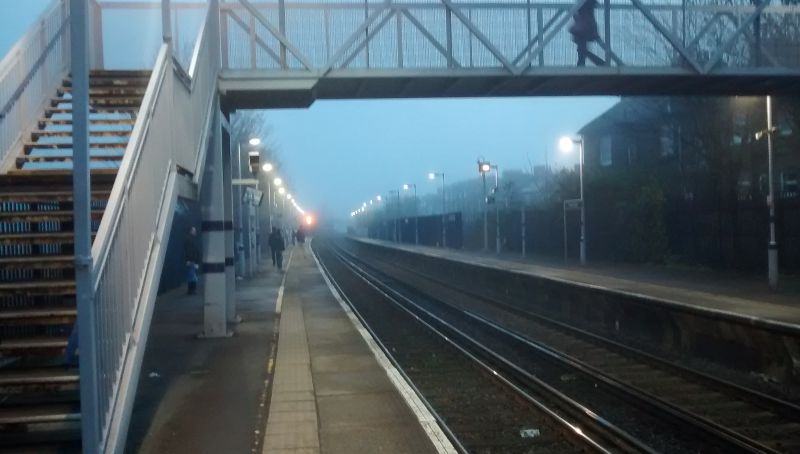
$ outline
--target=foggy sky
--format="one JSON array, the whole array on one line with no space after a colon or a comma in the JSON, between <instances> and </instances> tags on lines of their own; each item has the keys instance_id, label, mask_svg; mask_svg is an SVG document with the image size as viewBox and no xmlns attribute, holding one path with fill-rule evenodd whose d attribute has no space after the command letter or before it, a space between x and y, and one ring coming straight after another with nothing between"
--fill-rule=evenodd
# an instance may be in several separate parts
<instances>
[{"instance_id":1,"label":"foggy sky","mask_svg":"<svg viewBox=\"0 0 800 454\"><path fill-rule=\"evenodd\" d=\"M401 187L403 183L416 183L420 194L437 191L438 184L427 180L428 171L445 172L448 183L476 176L476 157L481 156L504 169L524 169L547 162L555 168L577 164L577 154L565 155L558 151L557 142L562 135L572 133L616 102L614 97L572 98L543 97L535 98L415 100L318 101L308 109L276 110L266 111L272 131L271 141L277 148L293 192L303 206L321 213L345 217L362 203L376 196Z\"/></svg>"}]
</instances>

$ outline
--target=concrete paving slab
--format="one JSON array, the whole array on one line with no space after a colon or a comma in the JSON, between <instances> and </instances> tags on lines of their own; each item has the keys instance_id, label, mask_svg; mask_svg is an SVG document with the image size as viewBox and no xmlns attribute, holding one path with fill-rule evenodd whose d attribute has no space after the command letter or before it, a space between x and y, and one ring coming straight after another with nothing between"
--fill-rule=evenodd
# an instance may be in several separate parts
<instances>
[{"instance_id":1,"label":"concrete paving slab","mask_svg":"<svg viewBox=\"0 0 800 454\"><path fill-rule=\"evenodd\" d=\"M437 452L420 422L392 382L384 369L334 297L309 251L304 255L296 255L286 277L272 395L263 452L308 452L302 449L319 447L319 452L329 454L378 453L406 453L424 454ZM309 431L313 419L315 426L313 434Z\"/></svg>"},{"instance_id":2,"label":"concrete paving slab","mask_svg":"<svg viewBox=\"0 0 800 454\"><path fill-rule=\"evenodd\" d=\"M265 408L261 406L271 376L267 369L272 350L275 302L282 275L264 270L259 276L251 280L238 282L237 296L238 312L244 320L233 328L237 335L223 339L197 339L196 335L202 330L202 297L183 295L181 291L173 291L160 296L156 303L125 452L145 454L209 454L250 452L260 446L265 425Z\"/></svg>"}]
</instances>

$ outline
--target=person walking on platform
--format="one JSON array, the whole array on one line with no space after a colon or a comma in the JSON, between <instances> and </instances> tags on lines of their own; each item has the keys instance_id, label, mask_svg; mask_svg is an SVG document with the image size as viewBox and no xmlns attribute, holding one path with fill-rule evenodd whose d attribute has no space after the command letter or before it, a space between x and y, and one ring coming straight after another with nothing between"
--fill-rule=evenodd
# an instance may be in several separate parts
<instances>
[{"instance_id":1,"label":"person walking on platform","mask_svg":"<svg viewBox=\"0 0 800 454\"><path fill-rule=\"evenodd\" d=\"M272 233L270 234L268 242L271 250L274 265L279 269L277 270L282 270L283 252L285 249L285 243L280 231L277 227L273 227Z\"/></svg>"},{"instance_id":2,"label":"person walking on platform","mask_svg":"<svg viewBox=\"0 0 800 454\"><path fill-rule=\"evenodd\" d=\"M573 24L569 27L569 32L572 36L572 40L576 43L577 47L578 59L577 66L581 67L585 66L587 56L596 66L602 66L606 64L600 57L588 50L588 43L599 40L599 35L596 20L594 14L594 10L598 0L585 0L573 17Z\"/></svg>"},{"instance_id":3,"label":"person walking on platform","mask_svg":"<svg viewBox=\"0 0 800 454\"><path fill-rule=\"evenodd\" d=\"M195 294L198 280L198 274L201 258L200 247L198 243L197 230L194 226L192 226L186 239L184 244L185 260L188 273L187 278L187 294L191 295Z\"/></svg>"}]
</instances>

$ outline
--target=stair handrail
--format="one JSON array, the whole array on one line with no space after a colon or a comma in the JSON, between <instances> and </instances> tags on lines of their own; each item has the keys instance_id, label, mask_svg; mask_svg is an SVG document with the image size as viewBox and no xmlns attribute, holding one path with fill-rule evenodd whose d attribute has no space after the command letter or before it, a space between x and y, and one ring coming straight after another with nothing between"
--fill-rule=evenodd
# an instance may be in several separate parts
<instances>
[{"instance_id":1,"label":"stair handrail","mask_svg":"<svg viewBox=\"0 0 800 454\"><path fill-rule=\"evenodd\" d=\"M22 140L32 129L45 105L68 72L69 52L69 13L66 0L53 0L20 39L13 45L0 62L0 94L9 94L5 98L0 95L0 174L8 169L16 155L14 151L20 149Z\"/></svg>"},{"instance_id":2,"label":"stair handrail","mask_svg":"<svg viewBox=\"0 0 800 454\"><path fill-rule=\"evenodd\" d=\"M207 119L216 109L215 97L219 67L218 27L211 27L219 18L211 1L195 46L194 65L187 74L172 57L168 43L161 46L137 117L92 248L97 338L97 390L99 413L100 453L119 453L123 451L159 280L177 196L178 171L192 173L206 151L209 133Z\"/></svg>"}]
</instances>

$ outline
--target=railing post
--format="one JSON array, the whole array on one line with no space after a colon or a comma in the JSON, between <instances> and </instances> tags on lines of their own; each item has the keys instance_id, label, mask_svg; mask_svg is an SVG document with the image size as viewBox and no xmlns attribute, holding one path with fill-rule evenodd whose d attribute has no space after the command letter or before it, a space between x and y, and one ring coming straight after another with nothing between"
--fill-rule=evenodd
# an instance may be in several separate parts
<instances>
[{"instance_id":1,"label":"railing post","mask_svg":"<svg viewBox=\"0 0 800 454\"><path fill-rule=\"evenodd\" d=\"M447 43L447 47L448 67L454 67L453 46L452 31L452 12L449 6L445 6L446 10L446 27Z\"/></svg>"},{"instance_id":2,"label":"railing post","mask_svg":"<svg viewBox=\"0 0 800 454\"><path fill-rule=\"evenodd\" d=\"M286 36L286 23L285 4L285 0L278 0L279 12L279 30L281 35ZM282 69L287 69L286 48L285 44L281 42L280 47L280 64Z\"/></svg>"},{"instance_id":3,"label":"railing post","mask_svg":"<svg viewBox=\"0 0 800 454\"><path fill-rule=\"evenodd\" d=\"M611 63L611 36L610 15L611 11L610 0L604 0L604 38L606 46L605 47L605 62L608 67Z\"/></svg>"},{"instance_id":4,"label":"railing post","mask_svg":"<svg viewBox=\"0 0 800 454\"><path fill-rule=\"evenodd\" d=\"M88 90L89 86L88 0L70 0L71 60L72 81L73 159L73 197L76 298L78 317L80 390L83 450L83 454L95 454L99 451L100 429L97 378L96 325L92 277L93 263L91 252L91 216L88 118L89 114Z\"/></svg>"},{"instance_id":5,"label":"railing post","mask_svg":"<svg viewBox=\"0 0 800 454\"><path fill-rule=\"evenodd\" d=\"M170 57L173 53L172 44L173 46L172 40L171 11L170 0L161 0L162 16L162 30L163 42L169 47L169 51Z\"/></svg>"}]
</instances>

